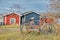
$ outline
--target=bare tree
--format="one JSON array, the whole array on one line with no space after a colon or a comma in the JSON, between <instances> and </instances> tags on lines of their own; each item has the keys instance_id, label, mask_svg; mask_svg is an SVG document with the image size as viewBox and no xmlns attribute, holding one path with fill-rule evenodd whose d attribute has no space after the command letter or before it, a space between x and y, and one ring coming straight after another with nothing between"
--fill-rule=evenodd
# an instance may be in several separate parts
<instances>
[{"instance_id":1,"label":"bare tree","mask_svg":"<svg viewBox=\"0 0 60 40\"><path fill-rule=\"evenodd\" d=\"M21 4L14 4L8 8L6 8L6 12L16 12L20 13L23 8L19 5Z\"/></svg>"},{"instance_id":2,"label":"bare tree","mask_svg":"<svg viewBox=\"0 0 60 40\"><path fill-rule=\"evenodd\" d=\"M49 1L51 2L50 7L51 5L51 11L58 12L60 12L60 0L53 0Z\"/></svg>"}]
</instances>

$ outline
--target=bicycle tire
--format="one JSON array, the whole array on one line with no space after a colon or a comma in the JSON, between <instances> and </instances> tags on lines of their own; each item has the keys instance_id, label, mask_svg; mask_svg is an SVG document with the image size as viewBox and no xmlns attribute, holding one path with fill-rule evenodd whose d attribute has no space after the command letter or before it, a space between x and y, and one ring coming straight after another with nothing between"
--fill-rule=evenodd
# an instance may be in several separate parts
<instances>
[{"instance_id":1,"label":"bicycle tire","mask_svg":"<svg viewBox=\"0 0 60 40\"><path fill-rule=\"evenodd\" d=\"M47 26L46 24L43 28L42 26L41 32L45 34L54 33L56 33L56 29L55 29L54 25L50 24Z\"/></svg>"}]
</instances>

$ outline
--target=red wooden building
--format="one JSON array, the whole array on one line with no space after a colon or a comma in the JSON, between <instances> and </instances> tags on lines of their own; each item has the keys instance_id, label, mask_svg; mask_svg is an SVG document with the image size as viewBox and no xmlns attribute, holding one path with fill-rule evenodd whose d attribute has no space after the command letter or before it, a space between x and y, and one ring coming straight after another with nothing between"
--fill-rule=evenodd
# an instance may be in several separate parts
<instances>
[{"instance_id":1,"label":"red wooden building","mask_svg":"<svg viewBox=\"0 0 60 40\"><path fill-rule=\"evenodd\" d=\"M20 25L20 21L21 15L16 13L10 13L5 15L4 16L4 23L5 25L16 24Z\"/></svg>"}]
</instances>

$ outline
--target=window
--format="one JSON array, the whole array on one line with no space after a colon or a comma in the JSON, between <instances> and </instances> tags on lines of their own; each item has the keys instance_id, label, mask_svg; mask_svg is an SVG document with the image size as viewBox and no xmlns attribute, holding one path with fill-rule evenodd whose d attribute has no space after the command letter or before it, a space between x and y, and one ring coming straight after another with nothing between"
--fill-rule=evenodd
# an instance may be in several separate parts
<instances>
[{"instance_id":1,"label":"window","mask_svg":"<svg viewBox=\"0 0 60 40\"><path fill-rule=\"evenodd\" d=\"M10 18L10 23L15 23L16 21L16 19L14 18Z\"/></svg>"},{"instance_id":2,"label":"window","mask_svg":"<svg viewBox=\"0 0 60 40\"><path fill-rule=\"evenodd\" d=\"M59 19L58 17L57 22L60 23L60 18Z\"/></svg>"}]
</instances>

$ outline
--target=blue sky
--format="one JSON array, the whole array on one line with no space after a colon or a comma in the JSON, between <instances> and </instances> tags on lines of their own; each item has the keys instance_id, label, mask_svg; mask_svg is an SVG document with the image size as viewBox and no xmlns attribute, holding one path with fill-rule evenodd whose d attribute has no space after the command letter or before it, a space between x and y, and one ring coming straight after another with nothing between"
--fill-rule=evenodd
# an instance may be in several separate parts
<instances>
[{"instance_id":1,"label":"blue sky","mask_svg":"<svg viewBox=\"0 0 60 40\"><path fill-rule=\"evenodd\" d=\"M39 13L40 12L44 12L48 9L47 6L48 4L49 6L49 0L0 0L0 13L9 12L5 10L8 8L9 8L14 4L19 4L23 9L20 10L21 13L23 13L27 11L34 11Z\"/></svg>"}]
</instances>

